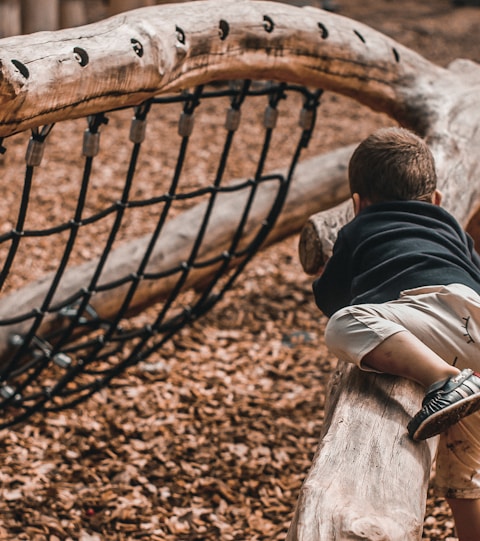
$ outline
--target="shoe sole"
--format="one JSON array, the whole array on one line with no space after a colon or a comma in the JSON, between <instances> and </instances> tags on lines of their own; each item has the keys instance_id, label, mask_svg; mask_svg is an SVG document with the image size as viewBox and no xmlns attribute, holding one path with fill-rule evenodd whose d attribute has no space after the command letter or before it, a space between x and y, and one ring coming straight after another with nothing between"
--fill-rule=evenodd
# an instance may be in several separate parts
<instances>
[{"instance_id":1,"label":"shoe sole","mask_svg":"<svg viewBox=\"0 0 480 541\"><path fill-rule=\"evenodd\" d=\"M430 416L422 422L411 436L412 439L416 441L424 440L439 434L463 418L475 412L480 409L480 393L466 398Z\"/></svg>"}]
</instances>

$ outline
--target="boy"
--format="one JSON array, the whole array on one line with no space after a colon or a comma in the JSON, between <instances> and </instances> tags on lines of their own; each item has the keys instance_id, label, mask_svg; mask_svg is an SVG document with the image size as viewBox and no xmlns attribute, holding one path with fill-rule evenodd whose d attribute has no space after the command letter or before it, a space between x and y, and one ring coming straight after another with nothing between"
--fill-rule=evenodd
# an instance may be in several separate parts
<instances>
[{"instance_id":1,"label":"boy","mask_svg":"<svg viewBox=\"0 0 480 541\"><path fill-rule=\"evenodd\" d=\"M353 153L349 166L349 182L356 217L340 231L331 258L313 285L316 304L330 318L325 331L326 345L338 358L353 362L362 369L406 377L423 385L427 389L422 408L408 424L409 436L416 441L442 433L437 464L437 479L452 507L461 541L480 540L480 414L466 417L480 408L480 375L473 370L480 370L480 258L474 250L472 241L453 217L440 207L441 195L436 188L437 180L433 156L424 141L403 128L388 128L377 131L362 142Z\"/></svg>"}]
</instances>

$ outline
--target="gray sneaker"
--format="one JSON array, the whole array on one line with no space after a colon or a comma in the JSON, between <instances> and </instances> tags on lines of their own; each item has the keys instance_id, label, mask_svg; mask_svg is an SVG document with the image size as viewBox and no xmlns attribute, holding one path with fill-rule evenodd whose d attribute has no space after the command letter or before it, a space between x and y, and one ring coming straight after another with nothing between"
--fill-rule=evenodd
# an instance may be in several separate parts
<instances>
[{"instance_id":1,"label":"gray sneaker","mask_svg":"<svg viewBox=\"0 0 480 541\"><path fill-rule=\"evenodd\" d=\"M433 384L428 390L423 401L421 410L412 418L407 427L410 436L414 441L423 440L434 436L444 431L456 422L480 409L480 374L474 372L470 369L464 369L456 376Z\"/></svg>"}]
</instances>

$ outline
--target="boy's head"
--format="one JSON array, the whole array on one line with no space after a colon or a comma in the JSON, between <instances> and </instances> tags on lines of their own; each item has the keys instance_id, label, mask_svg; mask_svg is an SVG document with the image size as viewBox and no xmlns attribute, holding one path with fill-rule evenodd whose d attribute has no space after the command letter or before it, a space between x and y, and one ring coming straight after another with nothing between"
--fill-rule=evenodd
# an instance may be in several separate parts
<instances>
[{"instance_id":1,"label":"boy's head","mask_svg":"<svg viewBox=\"0 0 480 541\"><path fill-rule=\"evenodd\" d=\"M349 179L351 194L359 194L360 199L370 204L388 201L410 200L431 201L436 191L437 179L434 158L428 146L422 139L406 129L393 127L380 129L369 136L357 147L352 156L349 165Z\"/></svg>"}]
</instances>

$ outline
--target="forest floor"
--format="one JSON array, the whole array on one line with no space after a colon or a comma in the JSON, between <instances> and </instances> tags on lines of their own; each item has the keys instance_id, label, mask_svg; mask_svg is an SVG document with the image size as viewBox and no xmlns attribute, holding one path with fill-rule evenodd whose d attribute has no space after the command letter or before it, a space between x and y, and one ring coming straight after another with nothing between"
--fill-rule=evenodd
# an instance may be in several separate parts
<instances>
[{"instance_id":1,"label":"forest floor","mask_svg":"<svg viewBox=\"0 0 480 541\"><path fill-rule=\"evenodd\" d=\"M142 365L134 366L86 402L70 410L35 417L21 425L0 431L0 540L65 541L185 540L252 541L285 539L303 479L309 468L320 437L327 384L336 362L326 351L322 336L325 321L314 305L311 290L312 278L304 274L298 259L298 234L257 254L223 300L210 312L174 337L169 345ZM456 58L469 58L480 63L480 8L453 6L449 0L339 0L340 14L364 22L443 67ZM321 111L330 131L323 136L322 151L356 141L390 120L362 109L346 115L337 97L326 95ZM429 494L422 538L433 541L455 541L454 523L446 501ZM60 207L69 208L68 196L62 193ZM44 249L38 257L49 258Z\"/></svg>"}]
</instances>

